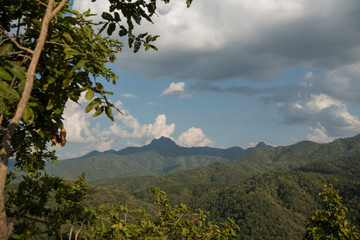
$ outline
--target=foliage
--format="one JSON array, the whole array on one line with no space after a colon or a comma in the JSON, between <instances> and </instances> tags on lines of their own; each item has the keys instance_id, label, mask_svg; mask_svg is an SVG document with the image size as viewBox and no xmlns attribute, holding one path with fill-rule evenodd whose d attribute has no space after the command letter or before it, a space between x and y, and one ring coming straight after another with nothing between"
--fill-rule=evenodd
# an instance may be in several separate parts
<instances>
[{"instance_id":1,"label":"foliage","mask_svg":"<svg viewBox=\"0 0 360 240\"><path fill-rule=\"evenodd\" d=\"M156 202L154 203L157 208L155 217L145 213L143 210L130 210L125 206L116 207L108 205L98 208L96 212L97 218L95 218L91 225L85 232L85 239L234 239L236 236L235 230L239 228L230 218L226 223L219 225L215 224L207 220L210 214L199 209L193 214L184 203L173 207L169 204L167 196L164 192L157 188L152 190L156 197ZM137 213L137 217L133 216ZM105 213L105 217L100 217L104 215Z\"/></svg>"},{"instance_id":2,"label":"foliage","mask_svg":"<svg viewBox=\"0 0 360 240\"><path fill-rule=\"evenodd\" d=\"M147 152L145 153L131 154L125 156L111 153L60 161L56 165L48 164L46 169L49 173L69 179L76 179L77 176L83 172L87 172L87 179L90 181L94 181L109 178L132 176L140 176L162 174L167 174L182 169L194 168L208 165L215 162L224 162L228 160L219 157L206 155L177 157L165 157L153 152Z\"/></svg>"},{"instance_id":3,"label":"foliage","mask_svg":"<svg viewBox=\"0 0 360 240\"><path fill-rule=\"evenodd\" d=\"M360 200L359 195L360 181L360 156L353 156L330 161L314 162L292 171L274 172L265 174L251 178L245 181L241 177L241 172L233 171L237 168L237 164L215 164L205 168L176 172L169 175L155 176L132 177L95 181L91 184L98 184L104 187L126 191L136 199L152 202L147 193L152 186L159 186L165 191L175 204L183 203L194 209L199 208L211 212L210 219L221 222L230 217L240 226L237 239L301 239L305 230L306 220L312 210L320 208L322 203L318 196L324 183L332 183L340 190L344 200L344 204L349 210L348 218L359 227L360 219ZM211 178L218 181L212 182ZM238 163L239 167L244 164Z\"/></svg>"},{"instance_id":4,"label":"foliage","mask_svg":"<svg viewBox=\"0 0 360 240\"><path fill-rule=\"evenodd\" d=\"M29 1L25 0L2 0L0 6L0 133L1 140L0 189L0 239L7 239L12 230L12 223L7 222L4 199L4 191L9 158L15 157L16 167L32 175L43 168L46 160L56 162L55 152L48 149L49 141L54 145L59 144L62 148L66 143L66 130L63 125L62 118L66 102L70 100L78 103L82 92L88 102L85 112L92 112L94 117L104 113L113 121L112 110L114 106L106 97L112 93L105 90L99 78L105 81L115 83L117 77L106 65L115 61L115 54L121 50L123 43L100 34L107 26L107 34L111 35L122 18L126 19L128 29L121 25L122 36L127 34L130 48L137 52L143 45L146 51L150 48L157 49L151 43L158 37L147 34L133 35L134 26L133 21L140 25L142 19L152 22L151 18L155 12L157 0L146 1L142 0L130 1L112 0L109 11L114 13L114 18L108 13L102 13L105 23L96 23L91 20L90 10L82 14L72 10L68 0ZM187 6L191 5L191 0L186 0ZM97 34L95 28L102 27ZM170 1L164 0L165 4Z\"/></svg>"},{"instance_id":5,"label":"foliage","mask_svg":"<svg viewBox=\"0 0 360 240\"><path fill-rule=\"evenodd\" d=\"M349 156L360 155L360 134L350 138L338 139L330 143L324 144L320 144L308 141L303 141L289 146L270 148L256 148L234 159L231 163L237 164L238 163L257 163L268 166L273 170L285 170L294 169L309 163L317 161L329 161Z\"/></svg>"},{"instance_id":6,"label":"foliage","mask_svg":"<svg viewBox=\"0 0 360 240\"><path fill-rule=\"evenodd\" d=\"M111 107L113 106L107 99L105 94L112 94L104 90L103 85L97 80L100 76L107 81L115 82L117 76L107 67L107 63L115 61L115 53L121 50L122 44L115 40L95 34L96 23L88 19L91 15L90 13L80 14L67 8L62 10L52 22L49 27L46 41L35 72L35 80L31 94L23 116L12 139L10 156L16 156L16 166L25 171L32 171L41 170L44 166L44 160L48 159L52 161L57 160L53 151L48 151L46 143L56 136L63 127L62 116L66 102L70 100L78 102L81 93L86 92L85 96L90 102L84 111L89 112L94 109L94 117L104 112L112 119ZM17 33L11 36L2 32L1 37L2 45L0 50L1 54L0 64L1 102L0 110L1 114L1 127L6 128L15 114L18 103L23 93L26 73L32 57L27 51L18 48L17 44L27 49L33 49L40 34L42 19L45 13L46 7L35 1L26 4L21 1L13 1L3 6L7 19L3 18L0 27L6 30L11 30Z\"/></svg>"},{"instance_id":7,"label":"foliage","mask_svg":"<svg viewBox=\"0 0 360 240\"><path fill-rule=\"evenodd\" d=\"M209 148L206 151L201 148L187 148L179 147L174 142L172 146L176 146L173 153L174 157L167 153L159 151L161 147L173 150L168 144L158 143L156 147L154 146L150 148L151 144L141 147L136 147L126 148L118 152L106 153L59 162L57 166L49 166L48 169L54 174L65 178L74 179L83 172L87 172L88 181L99 181L103 182L102 179L108 178L162 174L171 174L166 177L169 180L190 184L196 182L200 182L237 183L268 172L279 170L286 170L298 168L303 168L306 164L315 162L323 172L336 173L336 169L325 169L328 165L337 168L333 163L327 164L327 162L352 154L360 153L359 136L350 138L337 140L331 143L323 144L319 144L311 142L303 142L286 147L268 148L256 148L238 157L232 161L219 157L213 156L216 155L225 154L225 152L216 152L217 149ZM348 166L346 174L350 174L356 169L357 163L353 162L354 166ZM178 171L181 169L188 169L195 168L190 171ZM126 178L121 184L122 185L129 180ZM146 185L148 182L140 182ZM193 153L199 154L192 156ZM211 152L215 155L209 155ZM315 165L310 167L314 169Z\"/></svg>"},{"instance_id":8,"label":"foliage","mask_svg":"<svg viewBox=\"0 0 360 240\"><path fill-rule=\"evenodd\" d=\"M235 239L238 228L234 221L230 219L224 223L217 224L208 220L210 213L199 209L193 212L184 204L174 206L170 204L166 194L158 189L152 189L157 198L152 208L155 214L148 214L142 209L130 210L127 205L104 204L94 209L84 206L85 197L88 193L88 188L85 184L83 175L75 182L66 182L57 177L38 176L26 176L22 182L18 185L16 190L10 193L8 201L10 218L17 219L11 239L32 239L45 238L58 239L71 238L74 232L75 239L150 239Z\"/></svg>"},{"instance_id":9,"label":"foliage","mask_svg":"<svg viewBox=\"0 0 360 240\"><path fill-rule=\"evenodd\" d=\"M67 182L58 177L44 175L44 177L37 173L29 176L23 176L23 180L17 186L17 190L9 192L9 196L7 201L8 217L15 220L14 231L10 239L25 239L38 238L41 236L52 239L67 235L75 229L79 232L83 225L91 218L91 213L83 204L84 199L88 192L88 189L85 183L85 175L80 176L79 179L73 182Z\"/></svg>"},{"instance_id":10,"label":"foliage","mask_svg":"<svg viewBox=\"0 0 360 240\"><path fill-rule=\"evenodd\" d=\"M335 189L332 185L324 185L323 190L319 195L322 199L326 205L326 210L319 210L313 211L310 217L306 227L306 231L304 239L311 239L318 240L325 239L352 240L359 239L360 233L358 229L349 222L346 217L347 208L343 206L342 199L339 195L339 191Z\"/></svg>"}]
</instances>

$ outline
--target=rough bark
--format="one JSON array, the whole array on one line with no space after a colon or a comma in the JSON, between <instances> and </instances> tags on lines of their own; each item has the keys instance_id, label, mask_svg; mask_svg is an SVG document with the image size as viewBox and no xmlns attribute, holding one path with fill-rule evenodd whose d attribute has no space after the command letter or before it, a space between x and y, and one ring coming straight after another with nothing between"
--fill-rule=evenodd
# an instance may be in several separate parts
<instances>
[{"instance_id":1,"label":"rough bark","mask_svg":"<svg viewBox=\"0 0 360 240\"><path fill-rule=\"evenodd\" d=\"M58 6L54 9L54 0L49 0L44 18L42 22L42 25L39 37L35 48L32 54L32 58L26 74L26 81L23 93L19 102L17 106L16 112L14 116L11 120L7 127L0 126L3 131L3 135L1 149L0 178L0 240L7 240L11 234L12 230L13 223L8 223L5 206L5 187L9 156L10 152L11 144L12 137L18 124L22 117L26 106L30 97L33 86L35 72L38 64L39 59L45 43L48 31L49 24L51 20L66 4L67 0L62 0Z\"/></svg>"}]
</instances>

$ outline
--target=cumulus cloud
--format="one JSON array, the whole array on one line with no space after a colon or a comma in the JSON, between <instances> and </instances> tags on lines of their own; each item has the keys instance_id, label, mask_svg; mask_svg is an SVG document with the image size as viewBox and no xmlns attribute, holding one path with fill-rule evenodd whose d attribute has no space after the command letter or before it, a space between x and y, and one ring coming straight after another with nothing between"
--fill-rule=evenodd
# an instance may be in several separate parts
<instances>
[{"instance_id":1,"label":"cumulus cloud","mask_svg":"<svg viewBox=\"0 0 360 240\"><path fill-rule=\"evenodd\" d=\"M338 100L324 94L315 95L314 93L309 96L303 96L296 101L290 102L285 102L280 105L279 106L284 118L284 121L289 124L294 124L299 123L308 125L315 134L316 135L309 135L310 138L317 136L325 137L325 132L330 139L333 137L350 136L356 133L360 132L360 121L358 117L350 114L345 104Z\"/></svg>"},{"instance_id":2,"label":"cumulus cloud","mask_svg":"<svg viewBox=\"0 0 360 240\"><path fill-rule=\"evenodd\" d=\"M307 139L311 141L313 141L319 143L325 143L333 141L336 138L330 137L328 136L326 132L328 131L319 123L318 122L317 127L310 127L312 133L307 135Z\"/></svg>"},{"instance_id":3,"label":"cumulus cloud","mask_svg":"<svg viewBox=\"0 0 360 240\"><path fill-rule=\"evenodd\" d=\"M285 124L303 124L311 129L307 139L322 142L329 141L335 137L349 136L360 132L360 119L349 112L348 105L357 105L360 101L360 15L360 6L357 0L340 1L336 0L240 0L196 0L188 10L184 1L178 0L167 5L159 4L158 17L154 18L155 25L143 23L138 32L147 32L161 35L156 44L159 48L158 52L141 52L137 54L125 50L118 56L119 68L141 72L148 77L171 77L177 80L162 92L161 96L172 95L185 96L185 81L191 78L196 84L186 88L195 91L210 91L218 93L229 93L258 96L268 103L276 103ZM255 88L244 85L233 87L222 88L213 83L229 79L267 81L277 79L283 69L304 65L309 70L298 82L294 83L295 79L289 79L289 84L270 88ZM173 132L171 125L155 120L153 124L141 124L127 111L111 131L128 136L156 136L155 132ZM90 7L99 14L108 8L108 0L98 0L94 3L85 3L79 0L74 0L74 9L86 10ZM79 141L85 137L85 126L76 136ZM190 140L183 140L185 145Z\"/></svg>"},{"instance_id":4,"label":"cumulus cloud","mask_svg":"<svg viewBox=\"0 0 360 240\"><path fill-rule=\"evenodd\" d=\"M162 136L166 137L170 137L173 133L175 129L175 123L167 124L166 117L164 114L159 114L155 119L153 123L147 124L140 124L136 118L127 110L122 110L122 114L116 115L116 121L107 129L99 131L97 135L98 137L98 141L102 143L104 148L110 149L115 142L121 140L126 140L127 144L134 145L140 145L145 144L156 138L160 138Z\"/></svg>"},{"instance_id":5,"label":"cumulus cloud","mask_svg":"<svg viewBox=\"0 0 360 240\"><path fill-rule=\"evenodd\" d=\"M67 131L67 141L69 142L82 143L94 141L95 139L90 130L90 125L89 118L92 115L85 114L84 109L79 105L84 101L80 99L80 104L78 104L70 100L66 104L64 113L63 118L64 116L64 126Z\"/></svg>"},{"instance_id":6,"label":"cumulus cloud","mask_svg":"<svg viewBox=\"0 0 360 240\"><path fill-rule=\"evenodd\" d=\"M191 128L181 134L177 140L177 143L180 145L188 147L195 147L212 146L214 145L214 141L210 140L203 132L202 129L194 127L191 127Z\"/></svg>"},{"instance_id":7,"label":"cumulus cloud","mask_svg":"<svg viewBox=\"0 0 360 240\"><path fill-rule=\"evenodd\" d=\"M78 104L70 101L66 104L66 108L64 112L64 125L67 131L67 141L74 143L87 143L87 149L93 150L104 151L111 149L117 141L122 140L132 145L142 145L156 138L160 138L161 136L170 137L175 130L175 124L173 123L168 124L166 118L165 114L160 114L155 118L153 123L145 124L140 124L137 118L135 117L126 109L121 101L117 101L113 104L122 112L115 115L115 121L112 125L105 127L98 122L95 127L91 126L92 114L86 114L80 104L85 102L82 96Z\"/></svg>"},{"instance_id":8,"label":"cumulus cloud","mask_svg":"<svg viewBox=\"0 0 360 240\"><path fill-rule=\"evenodd\" d=\"M181 97L181 98L186 97L191 97L191 95L187 93L186 94L185 87L185 83L183 82L177 82L179 83L172 82L167 89L164 90L161 94L161 96L174 95Z\"/></svg>"}]
</instances>

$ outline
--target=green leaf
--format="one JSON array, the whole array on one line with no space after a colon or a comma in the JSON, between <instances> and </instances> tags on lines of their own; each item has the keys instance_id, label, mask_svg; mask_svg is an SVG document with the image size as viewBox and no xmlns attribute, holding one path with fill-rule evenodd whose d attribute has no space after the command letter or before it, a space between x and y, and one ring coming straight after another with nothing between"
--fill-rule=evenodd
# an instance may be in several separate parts
<instances>
[{"instance_id":1,"label":"green leaf","mask_svg":"<svg viewBox=\"0 0 360 240\"><path fill-rule=\"evenodd\" d=\"M0 81L0 96L1 98L10 99L20 99L20 95L19 94L16 90L11 87L10 86L9 84L4 81Z\"/></svg>"},{"instance_id":2,"label":"green leaf","mask_svg":"<svg viewBox=\"0 0 360 240\"><path fill-rule=\"evenodd\" d=\"M132 45L134 41L134 35L130 34L128 36L128 43L130 48L132 48Z\"/></svg>"},{"instance_id":3,"label":"green leaf","mask_svg":"<svg viewBox=\"0 0 360 240\"><path fill-rule=\"evenodd\" d=\"M3 68L0 68L0 79L5 79L3 80L11 81L13 77L12 76L10 73Z\"/></svg>"},{"instance_id":4,"label":"green leaf","mask_svg":"<svg viewBox=\"0 0 360 240\"><path fill-rule=\"evenodd\" d=\"M82 55L82 53L74 49L70 48L65 48L67 49L64 49L65 54L73 56Z\"/></svg>"},{"instance_id":5,"label":"green leaf","mask_svg":"<svg viewBox=\"0 0 360 240\"><path fill-rule=\"evenodd\" d=\"M62 32L62 37L69 43L73 43L73 39L69 33L68 32L64 32L63 34Z\"/></svg>"},{"instance_id":6,"label":"green leaf","mask_svg":"<svg viewBox=\"0 0 360 240\"><path fill-rule=\"evenodd\" d=\"M94 95L94 93L92 89L88 89L88 90L85 95L85 99L90 101L91 100L93 99Z\"/></svg>"},{"instance_id":7,"label":"green leaf","mask_svg":"<svg viewBox=\"0 0 360 240\"><path fill-rule=\"evenodd\" d=\"M102 14L102 18L109 21L113 21L114 20L111 14L107 13L108 12L103 12Z\"/></svg>"},{"instance_id":8,"label":"green leaf","mask_svg":"<svg viewBox=\"0 0 360 240\"><path fill-rule=\"evenodd\" d=\"M4 44L4 45L0 47L0 56L7 56L7 54L11 51L13 47L12 44Z\"/></svg>"},{"instance_id":9,"label":"green leaf","mask_svg":"<svg viewBox=\"0 0 360 240\"><path fill-rule=\"evenodd\" d=\"M87 113L96 108L100 104L100 100L101 99L97 98L93 100L87 105L87 107L85 109L85 113Z\"/></svg>"},{"instance_id":10,"label":"green leaf","mask_svg":"<svg viewBox=\"0 0 360 240\"><path fill-rule=\"evenodd\" d=\"M58 108L54 110L54 113L58 115L59 115L63 112L62 111L60 108Z\"/></svg>"},{"instance_id":11,"label":"green leaf","mask_svg":"<svg viewBox=\"0 0 360 240\"><path fill-rule=\"evenodd\" d=\"M28 123L26 124L31 124L34 120L34 113L31 107L30 109L30 106L26 106L26 107L23 114L22 118L23 122Z\"/></svg>"},{"instance_id":12,"label":"green leaf","mask_svg":"<svg viewBox=\"0 0 360 240\"><path fill-rule=\"evenodd\" d=\"M7 60L4 61L5 67L6 69L21 80L25 79L25 71L22 67L11 61Z\"/></svg>"},{"instance_id":13,"label":"green leaf","mask_svg":"<svg viewBox=\"0 0 360 240\"><path fill-rule=\"evenodd\" d=\"M128 32L126 28L122 25L120 26L119 35L120 37L125 36L127 33L128 35Z\"/></svg>"},{"instance_id":14,"label":"green leaf","mask_svg":"<svg viewBox=\"0 0 360 240\"><path fill-rule=\"evenodd\" d=\"M54 107L53 102L51 97L46 107L46 110L50 110Z\"/></svg>"},{"instance_id":15,"label":"green leaf","mask_svg":"<svg viewBox=\"0 0 360 240\"><path fill-rule=\"evenodd\" d=\"M83 59L81 60L76 64L75 69L80 69L85 66L85 64L89 62L89 60L85 60Z\"/></svg>"},{"instance_id":16,"label":"green leaf","mask_svg":"<svg viewBox=\"0 0 360 240\"><path fill-rule=\"evenodd\" d=\"M115 12L114 15L114 17L115 15L114 20L117 22L121 21L120 16L118 12Z\"/></svg>"},{"instance_id":17,"label":"green leaf","mask_svg":"<svg viewBox=\"0 0 360 240\"><path fill-rule=\"evenodd\" d=\"M56 80L54 77L50 76L47 78L47 82L50 84L54 83Z\"/></svg>"},{"instance_id":18,"label":"green leaf","mask_svg":"<svg viewBox=\"0 0 360 240\"><path fill-rule=\"evenodd\" d=\"M110 37L111 36L113 32L114 32L116 28L116 24L112 22L113 23L110 23L107 29L107 33Z\"/></svg>"},{"instance_id":19,"label":"green leaf","mask_svg":"<svg viewBox=\"0 0 360 240\"><path fill-rule=\"evenodd\" d=\"M95 112L95 113L91 116L96 117L102 114L104 110L104 106L100 107L98 107Z\"/></svg>"},{"instance_id":20,"label":"green leaf","mask_svg":"<svg viewBox=\"0 0 360 240\"><path fill-rule=\"evenodd\" d=\"M134 47L134 51L133 49L134 53L137 53L139 50L141 46L141 42L140 41L136 41Z\"/></svg>"},{"instance_id":21,"label":"green leaf","mask_svg":"<svg viewBox=\"0 0 360 240\"><path fill-rule=\"evenodd\" d=\"M105 112L108 117L111 121L114 121L114 116L113 118L112 110L110 106L106 106L105 108Z\"/></svg>"},{"instance_id":22,"label":"green leaf","mask_svg":"<svg viewBox=\"0 0 360 240\"><path fill-rule=\"evenodd\" d=\"M191 6L192 0L188 0L186 1L187 7L188 8Z\"/></svg>"}]
</instances>

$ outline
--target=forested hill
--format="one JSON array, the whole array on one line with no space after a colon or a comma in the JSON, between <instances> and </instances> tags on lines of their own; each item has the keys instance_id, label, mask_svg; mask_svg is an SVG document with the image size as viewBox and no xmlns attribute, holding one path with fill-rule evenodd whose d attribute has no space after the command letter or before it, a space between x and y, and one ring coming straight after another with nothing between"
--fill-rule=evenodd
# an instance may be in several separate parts
<instances>
[{"instance_id":1,"label":"forested hill","mask_svg":"<svg viewBox=\"0 0 360 240\"><path fill-rule=\"evenodd\" d=\"M240 228L238 239L301 239L305 231L306 220L312 210L321 208L322 204L318 194L321 190L323 184L332 184L339 190L345 205L349 210L347 217L359 227L360 221L360 156L353 156L329 161L316 161L293 170L272 172L251 178L245 181L229 184L224 183L224 181L204 182L205 176L199 176L200 181L196 181L195 175L191 175L191 179L187 179L187 171L182 171L166 176L150 176L109 179L93 183L109 188L128 192L136 199L151 203L152 197L149 192L152 186L158 186L168 194L173 204L183 203L193 208L199 208L210 211L213 220L222 221L229 217L235 219ZM225 164L215 164L218 175L227 175L228 168L222 168Z\"/></svg>"},{"instance_id":2,"label":"forested hill","mask_svg":"<svg viewBox=\"0 0 360 240\"><path fill-rule=\"evenodd\" d=\"M283 147L267 148L257 148L237 157L230 162L230 164L247 163L260 164L269 167L274 170L282 170L293 169L305 164L316 161L327 160L332 160L347 156L360 155L360 135L356 135L356 136L349 138L338 139L330 143L324 144L320 144L308 141L303 141L293 145Z\"/></svg>"},{"instance_id":3,"label":"forested hill","mask_svg":"<svg viewBox=\"0 0 360 240\"><path fill-rule=\"evenodd\" d=\"M91 152L83 157L73 159L58 161L57 165L48 164L47 169L48 173L70 179L75 179L84 172L87 172L87 180L97 180L105 178L132 176L150 175L167 174L180 169L192 169L210 165L216 162L224 163L229 161L235 157L257 148L270 148L272 147L261 142L254 148L243 149L240 147L235 147L224 149L205 147L195 147L189 148L180 146L168 138L162 137L154 140L149 144L142 147L129 147L119 151L110 150L102 153L95 151Z\"/></svg>"},{"instance_id":4,"label":"forested hill","mask_svg":"<svg viewBox=\"0 0 360 240\"><path fill-rule=\"evenodd\" d=\"M253 147L246 149L239 147L233 147L225 149L218 148L204 147L184 147L177 145L174 141L169 138L163 137L157 139L153 139L150 144L140 147L128 147L118 151L113 150L109 150L102 153L97 151L93 151L82 157L90 157L95 155L108 154L127 155L149 152L153 152L158 154L164 157L192 156L201 155L207 155L221 157L227 159L232 159L240 155L253 149ZM255 148L271 148L271 146L266 144L263 142L259 142Z\"/></svg>"}]
</instances>

